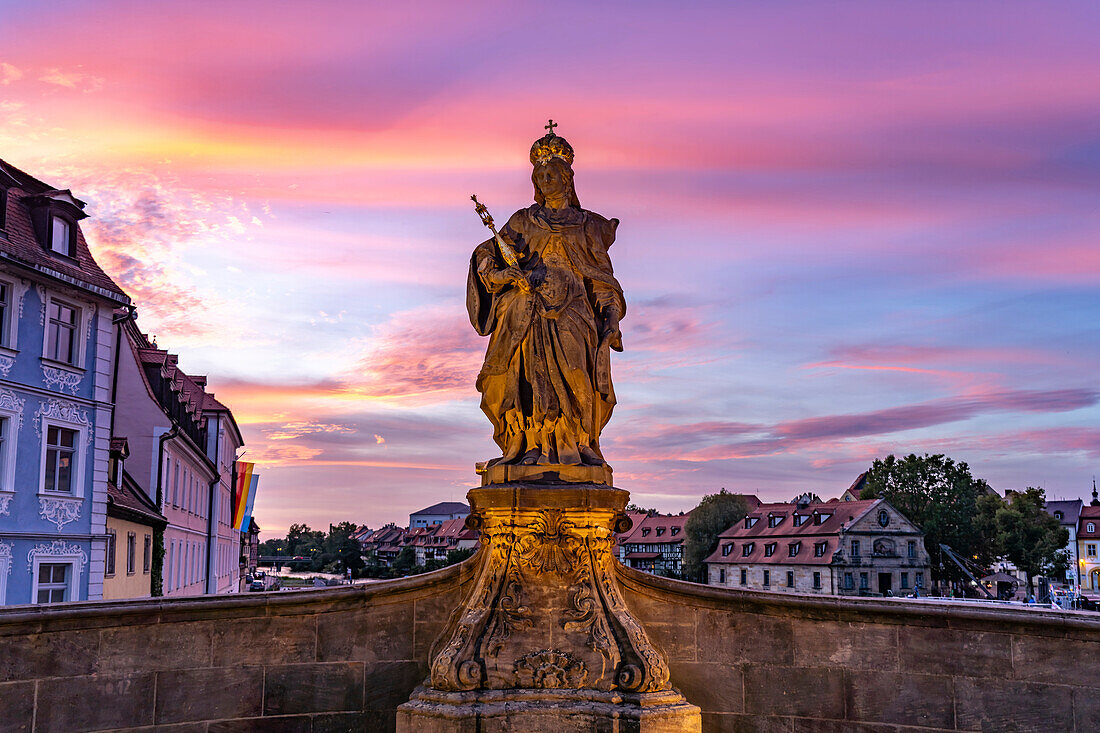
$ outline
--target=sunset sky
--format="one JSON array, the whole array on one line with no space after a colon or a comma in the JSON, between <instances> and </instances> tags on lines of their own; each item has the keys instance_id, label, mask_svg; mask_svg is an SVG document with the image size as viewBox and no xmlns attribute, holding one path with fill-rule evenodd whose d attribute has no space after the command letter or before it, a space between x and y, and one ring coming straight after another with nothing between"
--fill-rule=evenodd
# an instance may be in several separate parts
<instances>
[{"instance_id":1,"label":"sunset sky","mask_svg":"<svg viewBox=\"0 0 1100 733\"><path fill-rule=\"evenodd\" d=\"M268 538L293 522L407 523L407 513L440 500L460 500L476 481L473 462L498 455L472 385L486 345L469 326L463 299L470 251L486 235L469 201L475 191L499 220L532 202L528 148L551 116L576 150L576 186L583 207L622 220L611 256L630 305L623 326L626 351L613 362L619 404L602 440L617 481L640 504L678 512L721 487L782 501L806 490L837 496L876 456L943 451L1000 489L1040 485L1056 498L1086 497L1100 464L1100 9L1096 2L519 3L515 2L0 2L0 158L89 202L84 228L98 261L138 303L140 324L232 408L262 479L254 515Z\"/></svg>"}]
</instances>

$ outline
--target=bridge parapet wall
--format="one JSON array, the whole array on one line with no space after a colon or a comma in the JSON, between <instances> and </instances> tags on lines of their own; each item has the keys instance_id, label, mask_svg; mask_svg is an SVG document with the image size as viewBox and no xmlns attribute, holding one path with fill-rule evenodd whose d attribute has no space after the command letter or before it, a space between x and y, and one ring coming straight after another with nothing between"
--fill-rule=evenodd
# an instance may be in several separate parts
<instances>
[{"instance_id":1,"label":"bridge parapet wall","mask_svg":"<svg viewBox=\"0 0 1100 733\"><path fill-rule=\"evenodd\" d=\"M393 731L396 708L426 676L428 650L472 576L465 564L417 577L347 588L195 598L79 603L58 608L14 607L0 610L0 732L156 731L166 733L334 733L338 731ZM669 657L673 684L703 710L703 731L852 731L910 733L944 730L1092 731L1100 717L1100 619L1091 614L1011 611L898 600L815 597L745 592L681 583L618 568L628 604Z\"/></svg>"},{"instance_id":2,"label":"bridge parapet wall","mask_svg":"<svg viewBox=\"0 0 1100 733\"><path fill-rule=\"evenodd\" d=\"M672 681L687 699L703 709L703 731L841 731L887 733L943 731L1092 731L1100 729L1100 618L1090 613L993 608L919 600L801 596L721 589L658 578L623 567L619 573L629 605L669 656Z\"/></svg>"}]
</instances>

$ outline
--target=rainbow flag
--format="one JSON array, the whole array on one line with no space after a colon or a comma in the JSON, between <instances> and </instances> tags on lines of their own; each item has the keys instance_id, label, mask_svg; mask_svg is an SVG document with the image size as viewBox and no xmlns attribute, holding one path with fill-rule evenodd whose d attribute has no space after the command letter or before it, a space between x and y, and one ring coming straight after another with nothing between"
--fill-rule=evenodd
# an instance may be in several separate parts
<instances>
[{"instance_id":1,"label":"rainbow flag","mask_svg":"<svg viewBox=\"0 0 1100 733\"><path fill-rule=\"evenodd\" d=\"M249 505L249 498L254 486L252 480L255 463L237 462L237 483L235 490L233 505L232 525L235 530L242 531L246 511Z\"/></svg>"},{"instance_id":2,"label":"rainbow flag","mask_svg":"<svg viewBox=\"0 0 1100 733\"><path fill-rule=\"evenodd\" d=\"M253 507L257 491L259 476L256 472L252 472L248 498L242 523L241 533L249 531L253 511Z\"/></svg>"}]
</instances>

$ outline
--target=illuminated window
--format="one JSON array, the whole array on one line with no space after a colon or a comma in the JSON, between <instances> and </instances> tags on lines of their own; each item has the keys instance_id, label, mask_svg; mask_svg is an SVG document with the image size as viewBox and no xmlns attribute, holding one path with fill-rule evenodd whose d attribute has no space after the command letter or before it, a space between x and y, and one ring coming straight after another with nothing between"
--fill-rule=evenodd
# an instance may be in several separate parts
<instances>
[{"instance_id":1,"label":"illuminated window","mask_svg":"<svg viewBox=\"0 0 1100 733\"><path fill-rule=\"evenodd\" d=\"M53 492L72 493L73 489L73 481L76 438L76 431L56 426L47 426L47 439L44 490Z\"/></svg>"}]
</instances>

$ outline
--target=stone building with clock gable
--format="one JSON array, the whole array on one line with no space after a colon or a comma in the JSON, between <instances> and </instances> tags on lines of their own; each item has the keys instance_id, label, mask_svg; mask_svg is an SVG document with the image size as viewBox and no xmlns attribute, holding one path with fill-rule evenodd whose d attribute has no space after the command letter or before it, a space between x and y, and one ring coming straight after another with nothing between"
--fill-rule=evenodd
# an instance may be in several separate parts
<instances>
[{"instance_id":1,"label":"stone building with clock gable","mask_svg":"<svg viewBox=\"0 0 1100 733\"><path fill-rule=\"evenodd\" d=\"M820 502L807 495L791 503L759 504L745 518L721 534L717 548L707 559L708 584L734 588L834 595L906 595L924 593L930 582L930 566L922 531L884 499Z\"/></svg>"}]
</instances>

